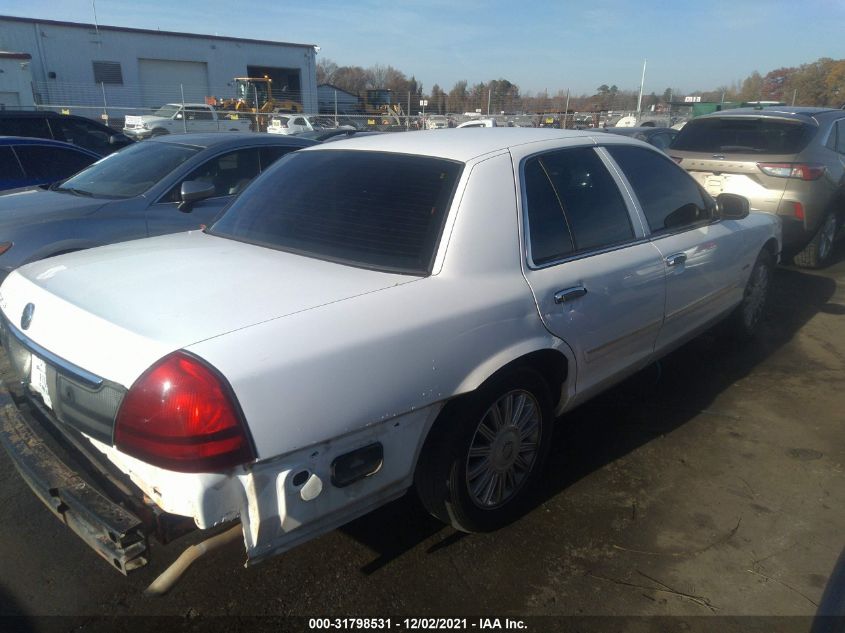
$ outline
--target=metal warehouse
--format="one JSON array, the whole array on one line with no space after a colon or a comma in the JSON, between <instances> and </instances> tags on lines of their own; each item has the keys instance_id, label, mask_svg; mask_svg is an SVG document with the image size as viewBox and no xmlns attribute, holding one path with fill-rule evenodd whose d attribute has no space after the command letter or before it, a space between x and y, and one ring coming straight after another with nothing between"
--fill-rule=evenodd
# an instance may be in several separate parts
<instances>
[{"instance_id":1,"label":"metal warehouse","mask_svg":"<svg viewBox=\"0 0 845 633\"><path fill-rule=\"evenodd\" d=\"M25 106L32 103L53 107L102 109L153 108L168 102L201 101L210 96L224 98L234 96L233 77L270 77L274 95L300 102L306 111L317 111L316 47L312 45L78 23L0 16L0 51L13 51L16 57L3 60L14 72L0 68L0 94L6 107ZM26 75L30 82L22 81L22 72ZM25 94L30 85L32 94ZM88 114L97 117L100 111Z\"/></svg>"}]
</instances>

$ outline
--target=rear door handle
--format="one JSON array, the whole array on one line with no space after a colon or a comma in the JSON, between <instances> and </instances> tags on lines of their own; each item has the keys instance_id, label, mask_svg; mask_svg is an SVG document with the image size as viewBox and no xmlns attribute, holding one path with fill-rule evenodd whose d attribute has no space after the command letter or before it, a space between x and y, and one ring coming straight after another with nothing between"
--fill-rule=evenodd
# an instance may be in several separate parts
<instances>
[{"instance_id":1,"label":"rear door handle","mask_svg":"<svg viewBox=\"0 0 845 633\"><path fill-rule=\"evenodd\" d=\"M583 285L560 290L554 294L554 300L556 304L560 304L572 301L587 294L587 290Z\"/></svg>"},{"instance_id":2,"label":"rear door handle","mask_svg":"<svg viewBox=\"0 0 845 633\"><path fill-rule=\"evenodd\" d=\"M684 253L676 253L665 258L666 265L670 267L675 267L685 263L687 259L687 255Z\"/></svg>"}]
</instances>

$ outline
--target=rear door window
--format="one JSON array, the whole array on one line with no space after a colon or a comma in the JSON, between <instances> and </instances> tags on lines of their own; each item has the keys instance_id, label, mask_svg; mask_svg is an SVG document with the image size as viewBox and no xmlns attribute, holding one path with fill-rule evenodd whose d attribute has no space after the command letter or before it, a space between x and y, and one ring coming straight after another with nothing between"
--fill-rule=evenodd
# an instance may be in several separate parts
<instances>
[{"instance_id":1,"label":"rear door window","mask_svg":"<svg viewBox=\"0 0 845 633\"><path fill-rule=\"evenodd\" d=\"M4 189L15 186L25 178L17 159L11 147L7 146L0 146L0 188Z\"/></svg>"},{"instance_id":2,"label":"rear door window","mask_svg":"<svg viewBox=\"0 0 845 633\"><path fill-rule=\"evenodd\" d=\"M655 151L632 146L610 145L605 148L622 170L639 201L647 220L652 233L674 232L697 226L710 221L713 216L712 204L706 198L694 180L682 169L666 156Z\"/></svg>"},{"instance_id":3,"label":"rear door window","mask_svg":"<svg viewBox=\"0 0 845 633\"><path fill-rule=\"evenodd\" d=\"M15 146L15 151L25 172L29 178L36 178L48 182L60 180L72 175L88 166L97 160L97 158L70 148L33 145Z\"/></svg>"},{"instance_id":4,"label":"rear door window","mask_svg":"<svg viewBox=\"0 0 845 633\"><path fill-rule=\"evenodd\" d=\"M531 257L534 264L541 265L570 254L604 248L633 239L634 234L627 207L614 180L593 148L587 147L548 153L526 161L524 171Z\"/></svg>"},{"instance_id":5,"label":"rear door window","mask_svg":"<svg viewBox=\"0 0 845 633\"><path fill-rule=\"evenodd\" d=\"M52 139L53 137L45 117L4 117L0 113L0 135L28 137Z\"/></svg>"},{"instance_id":6,"label":"rear door window","mask_svg":"<svg viewBox=\"0 0 845 633\"><path fill-rule=\"evenodd\" d=\"M803 150L812 138L816 130L814 126L798 121L765 117L727 117L693 120L685 125L672 144L672 150L729 154L794 154Z\"/></svg>"},{"instance_id":7,"label":"rear door window","mask_svg":"<svg viewBox=\"0 0 845 633\"><path fill-rule=\"evenodd\" d=\"M209 230L212 234L317 258L371 269L422 275L430 274L443 226L462 167L461 163L437 158L378 152L330 150L292 153L280 160L250 186Z\"/></svg>"}]
</instances>

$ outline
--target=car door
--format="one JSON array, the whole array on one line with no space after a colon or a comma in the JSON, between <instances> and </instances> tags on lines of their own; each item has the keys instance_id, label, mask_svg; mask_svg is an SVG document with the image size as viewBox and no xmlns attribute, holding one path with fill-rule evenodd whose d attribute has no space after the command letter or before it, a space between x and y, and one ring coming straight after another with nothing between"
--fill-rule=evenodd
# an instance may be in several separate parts
<instances>
[{"instance_id":1,"label":"car door","mask_svg":"<svg viewBox=\"0 0 845 633\"><path fill-rule=\"evenodd\" d=\"M715 216L715 203L688 174L664 154L644 148L625 145L608 145L605 149L617 164L634 194L648 228L652 244L659 250L664 263L666 279L665 319L655 349L660 351L684 340L708 325L741 300L745 276L741 270L751 265L745 255L744 235L736 221L719 221Z\"/></svg>"},{"instance_id":2,"label":"car door","mask_svg":"<svg viewBox=\"0 0 845 633\"><path fill-rule=\"evenodd\" d=\"M178 181L157 203L150 206L147 213L147 223L149 235L157 235L195 229L211 223L228 203L248 185L253 178L282 155L297 148L268 146L260 148L243 148L222 153L206 161ZM198 181L207 182L215 186L215 196L195 203L188 208L189 212L180 211L177 206L181 199L181 184L187 181Z\"/></svg>"},{"instance_id":3,"label":"car door","mask_svg":"<svg viewBox=\"0 0 845 633\"><path fill-rule=\"evenodd\" d=\"M647 363L662 323L665 277L660 253L645 237L631 200L621 192L619 179L607 167L606 159L591 146L557 150L529 157L523 161L520 170L528 266L524 274L535 296L542 320L550 331L571 345L577 360L576 390L578 399L587 397L609 383Z\"/></svg>"}]
</instances>

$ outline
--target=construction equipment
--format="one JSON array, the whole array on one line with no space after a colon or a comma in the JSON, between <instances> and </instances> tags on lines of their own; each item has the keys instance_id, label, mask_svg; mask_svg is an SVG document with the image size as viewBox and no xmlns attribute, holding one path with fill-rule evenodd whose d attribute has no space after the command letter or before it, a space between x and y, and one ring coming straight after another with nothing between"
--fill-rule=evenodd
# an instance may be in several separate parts
<instances>
[{"instance_id":1,"label":"construction equipment","mask_svg":"<svg viewBox=\"0 0 845 633\"><path fill-rule=\"evenodd\" d=\"M266 131L269 120L267 114L280 112L291 113L303 113L303 107L301 103L290 99L276 99L273 94L272 85L272 79L266 76L261 78L239 77L234 78L235 88L235 96L227 99L219 99L215 97L207 97L205 102L222 110L253 114L254 128L259 131Z\"/></svg>"},{"instance_id":2,"label":"construction equipment","mask_svg":"<svg viewBox=\"0 0 845 633\"><path fill-rule=\"evenodd\" d=\"M366 120L367 127L383 130L400 127L404 127L403 118L405 114L399 103L393 103L393 92L389 89L368 89L362 100L362 105Z\"/></svg>"}]
</instances>

